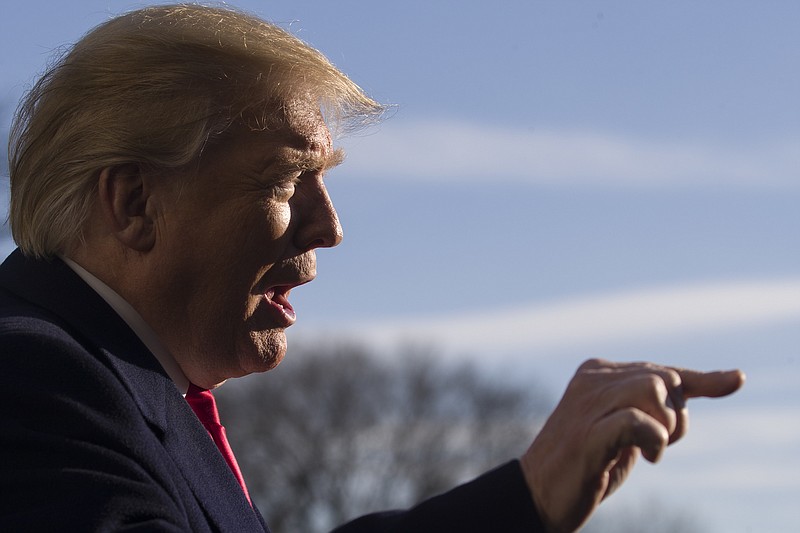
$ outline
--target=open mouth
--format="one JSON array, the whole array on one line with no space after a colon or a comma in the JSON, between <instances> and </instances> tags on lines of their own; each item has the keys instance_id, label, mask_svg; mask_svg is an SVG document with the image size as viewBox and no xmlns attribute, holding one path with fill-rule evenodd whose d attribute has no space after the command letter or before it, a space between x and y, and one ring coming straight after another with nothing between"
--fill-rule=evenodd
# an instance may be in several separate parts
<instances>
[{"instance_id":1,"label":"open mouth","mask_svg":"<svg viewBox=\"0 0 800 533\"><path fill-rule=\"evenodd\" d=\"M277 324L281 327L288 327L294 324L296 320L296 313L293 307L289 301L289 296L292 289L300 285L310 282L315 278L312 274L307 276L292 276L293 280L280 285L269 286L262 290L263 301L261 306L271 317L272 322Z\"/></svg>"},{"instance_id":2,"label":"open mouth","mask_svg":"<svg viewBox=\"0 0 800 533\"><path fill-rule=\"evenodd\" d=\"M266 301L279 317L286 327L292 325L296 320L296 314L288 299L292 286L280 286L271 288L264 293L264 297Z\"/></svg>"}]
</instances>

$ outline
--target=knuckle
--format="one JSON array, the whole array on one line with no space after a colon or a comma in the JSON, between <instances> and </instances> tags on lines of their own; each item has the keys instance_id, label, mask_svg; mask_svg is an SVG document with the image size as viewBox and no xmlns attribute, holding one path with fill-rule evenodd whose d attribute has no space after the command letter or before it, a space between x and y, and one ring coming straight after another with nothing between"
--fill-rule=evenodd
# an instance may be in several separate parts
<instances>
[{"instance_id":1,"label":"knuckle","mask_svg":"<svg viewBox=\"0 0 800 533\"><path fill-rule=\"evenodd\" d=\"M661 376L656 374L649 374L647 379L649 388L650 388L658 399L662 401L668 397L669 392L667 384Z\"/></svg>"},{"instance_id":2,"label":"knuckle","mask_svg":"<svg viewBox=\"0 0 800 533\"><path fill-rule=\"evenodd\" d=\"M578 368L579 372L596 369L604 364L602 359L596 358L592 358L584 361Z\"/></svg>"},{"instance_id":3,"label":"knuckle","mask_svg":"<svg viewBox=\"0 0 800 533\"><path fill-rule=\"evenodd\" d=\"M671 387L676 388L680 386L682 382L682 379L680 373L674 369L670 368L666 368L664 371L664 381Z\"/></svg>"}]
</instances>

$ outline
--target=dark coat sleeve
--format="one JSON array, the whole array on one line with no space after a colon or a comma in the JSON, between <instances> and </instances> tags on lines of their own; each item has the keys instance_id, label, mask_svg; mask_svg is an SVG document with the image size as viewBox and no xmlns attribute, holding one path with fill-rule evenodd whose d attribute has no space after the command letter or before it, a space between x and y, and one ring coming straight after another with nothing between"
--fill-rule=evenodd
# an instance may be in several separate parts
<instances>
[{"instance_id":1,"label":"dark coat sleeve","mask_svg":"<svg viewBox=\"0 0 800 533\"><path fill-rule=\"evenodd\" d=\"M430 533L456 532L461 533L536 533L545 531L538 515L518 462L513 461L453 490L432 498L406 511L394 511L364 516L336 529L333 533L399 533L403 532Z\"/></svg>"}]
</instances>

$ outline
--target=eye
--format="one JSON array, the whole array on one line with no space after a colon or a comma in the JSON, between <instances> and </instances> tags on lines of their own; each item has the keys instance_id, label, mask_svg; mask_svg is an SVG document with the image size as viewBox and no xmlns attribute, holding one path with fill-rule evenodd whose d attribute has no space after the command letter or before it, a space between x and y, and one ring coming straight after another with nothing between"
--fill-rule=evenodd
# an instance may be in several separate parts
<instances>
[{"instance_id":1,"label":"eye","mask_svg":"<svg viewBox=\"0 0 800 533\"><path fill-rule=\"evenodd\" d=\"M293 194L302 177L302 173L296 173L274 181L266 186L266 190L271 198L280 199L289 199Z\"/></svg>"}]
</instances>

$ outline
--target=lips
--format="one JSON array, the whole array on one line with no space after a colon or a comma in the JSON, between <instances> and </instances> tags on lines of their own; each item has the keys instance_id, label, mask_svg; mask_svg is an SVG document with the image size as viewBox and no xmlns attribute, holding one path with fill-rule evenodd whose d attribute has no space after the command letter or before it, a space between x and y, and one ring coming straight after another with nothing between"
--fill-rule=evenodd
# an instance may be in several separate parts
<instances>
[{"instance_id":1,"label":"lips","mask_svg":"<svg viewBox=\"0 0 800 533\"><path fill-rule=\"evenodd\" d=\"M288 299L292 286L282 286L269 289L264 294L265 302L279 323L284 327L290 327L296 320L296 314Z\"/></svg>"},{"instance_id":2,"label":"lips","mask_svg":"<svg viewBox=\"0 0 800 533\"><path fill-rule=\"evenodd\" d=\"M296 320L296 313L289 301L289 294L293 288L308 283L314 279L314 274L310 275L293 275L285 276L285 278L292 278L292 281L285 282L273 285L271 284L261 291L263 299L262 303L259 307L270 317L272 323L276 324L280 327L288 327L294 324Z\"/></svg>"}]
</instances>

